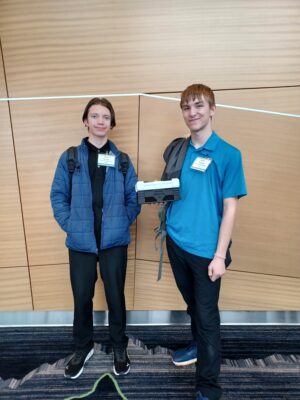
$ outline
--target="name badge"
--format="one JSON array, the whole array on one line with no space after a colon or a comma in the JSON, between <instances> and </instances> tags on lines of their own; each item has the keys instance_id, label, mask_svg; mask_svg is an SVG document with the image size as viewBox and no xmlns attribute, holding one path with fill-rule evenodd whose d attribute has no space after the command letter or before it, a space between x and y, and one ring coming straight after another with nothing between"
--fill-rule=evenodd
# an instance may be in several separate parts
<instances>
[{"instance_id":1,"label":"name badge","mask_svg":"<svg viewBox=\"0 0 300 400\"><path fill-rule=\"evenodd\" d=\"M191 169L193 169L201 172L205 172L211 163L212 162L212 158L206 157L197 157L194 161L192 165L191 164Z\"/></svg>"},{"instance_id":2,"label":"name badge","mask_svg":"<svg viewBox=\"0 0 300 400\"><path fill-rule=\"evenodd\" d=\"M97 163L98 167L103 166L110 167L114 167L115 165L115 155L111 155L102 153L99 153Z\"/></svg>"}]
</instances>

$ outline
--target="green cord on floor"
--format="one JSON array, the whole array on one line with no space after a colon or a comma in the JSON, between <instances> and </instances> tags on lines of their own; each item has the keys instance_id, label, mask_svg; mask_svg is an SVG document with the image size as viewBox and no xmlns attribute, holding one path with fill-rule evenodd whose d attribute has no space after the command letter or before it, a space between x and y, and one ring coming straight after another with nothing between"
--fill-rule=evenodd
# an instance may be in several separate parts
<instances>
[{"instance_id":1,"label":"green cord on floor","mask_svg":"<svg viewBox=\"0 0 300 400\"><path fill-rule=\"evenodd\" d=\"M81 399L85 398L95 392L99 383L106 377L110 378L112 381L119 395L122 400L127 400L127 399L122 392L115 378L109 373L105 373L97 380L90 391L81 395L69 397L64 399L65 400L74 400Z\"/></svg>"}]
</instances>

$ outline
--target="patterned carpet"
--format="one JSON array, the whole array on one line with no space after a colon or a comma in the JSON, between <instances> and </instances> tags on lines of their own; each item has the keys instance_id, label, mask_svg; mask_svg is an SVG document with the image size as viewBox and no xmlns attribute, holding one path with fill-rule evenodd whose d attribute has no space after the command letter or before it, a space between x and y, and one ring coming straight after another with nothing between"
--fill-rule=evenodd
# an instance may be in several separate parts
<instances>
[{"instance_id":1,"label":"patterned carpet","mask_svg":"<svg viewBox=\"0 0 300 400\"><path fill-rule=\"evenodd\" d=\"M221 371L220 382L224 390L222 400L240 399L245 400L300 400L300 368L299 331L291 327L282 335L272 327L266 330L259 329L255 332L244 329L225 329L223 348L223 354L235 354L230 358L223 358ZM194 382L195 366L191 366L180 368L174 366L171 361L169 349L162 345L154 347L159 337L159 341L166 345L171 336L183 345L189 340L189 330L185 327L165 327L153 328L147 333L143 327L132 329L135 334L144 332L144 338L147 346L139 340L132 337L129 343L129 352L132 363L131 371L127 376L115 377L123 396L128 400L195 399ZM70 356L59 359L52 363L44 363L20 379L10 378L0 379L0 400L27 400L32 399L37 400L66 399L72 396L80 396L88 393L102 374L112 371L112 354L108 352L107 342L102 345L95 343L95 354L90 360L80 378L75 381L63 379L63 369ZM94 393L85 398L89 400L100 399L122 399L111 380L105 378ZM1 337L6 343L1 342L5 353L8 342L7 329L4 335L0 330ZM101 329L103 342L107 339L107 331ZM281 354L271 351L281 344ZM51 351L44 355L45 361L51 356ZM251 357L237 358L240 353ZM256 350L256 355L265 355L257 358L252 357ZM9 357L3 358L3 352L0 361L7 361ZM34 341L42 336L40 330ZM59 345L56 341L56 346L65 344L62 339ZM56 332L56 336L62 337L61 332ZM294 352L288 347L293 345ZM56 347L58 353L63 350ZM70 332L66 332L65 340ZM49 329L48 331L48 346L49 344ZM56 354L53 348L52 355ZM24 348L28 347L23 342ZM33 353L35 348L30 348ZM47 328L43 333L47 334Z\"/></svg>"}]
</instances>

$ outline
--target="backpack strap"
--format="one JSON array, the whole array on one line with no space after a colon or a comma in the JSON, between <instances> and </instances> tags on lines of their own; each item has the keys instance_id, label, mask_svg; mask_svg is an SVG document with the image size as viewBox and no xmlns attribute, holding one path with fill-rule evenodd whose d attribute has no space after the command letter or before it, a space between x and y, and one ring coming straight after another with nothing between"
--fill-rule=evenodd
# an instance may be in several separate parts
<instances>
[{"instance_id":1,"label":"backpack strap","mask_svg":"<svg viewBox=\"0 0 300 400\"><path fill-rule=\"evenodd\" d=\"M162 175L161 180L168 180L174 178L179 178L189 142L190 141L190 137L186 138L178 138L172 141L166 149L163 156L166 163L166 165Z\"/></svg>"},{"instance_id":2,"label":"backpack strap","mask_svg":"<svg viewBox=\"0 0 300 400\"><path fill-rule=\"evenodd\" d=\"M159 221L159 226L154 229L155 233L156 233L155 240L155 247L157 251L157 247L156 242L159 237L160 237L159 249L160 257L159 262L159 266L157 280L158 281L161 279L163 270L163 261L164 249L163 245L167 235L166 226L166 215L168 207L170 203L171 202L168 202L160 206L158 213Z\"/></svg>"},{"instance_id":3,"label":"backpack strap","mask_svg":"<svg viewBox=\"0 0 300 400\"><path fill-rule=\"evenodd\" d=\"M77 169L79 172L80 166L80 164L78 160L77 153L77 147L73 146L67 149L67 165L69 174L70 184L70 194L72 191L72 180L73 174Z\"/></svg>"},{"instance_id":4,"label":"backpack strap","mask_svg":"<svg viewBox=\"0 0 300 400\"><path fill-rule=\"evenodd\" d=\"M73 174L75 170L80 168L80 165L78 161L77 154L77 147L73 146L67 149L67 162L68 170L70 174Z\"/></svg>"},{"instance_id":5,"label":"backpack strap","mask_svg":"<svg viewBox=\"0 0 300 400\"><path fill-rule=\"evenodd\" d=\"M126 175L129 168L129 157L127 153L121 152L119 158L119 169L122 173L125 181Z\"/></svg>"},{"instance_id":6,"label":"backpack strap","mask_svg":"<svg viewBox=\"0 0 300 400\"><path fill-rule=\"evenodd\" d=\"M164 153L164 158L166 165L162 175L161 180L168 180L174 178L179 178L189 142L190 141L190 137L186 138L178 138L174 140L169 144ZM165 202L160 208L158 212L159 222L159 226L154 229L156 234L155 239L155 243L160 236L159 252L160 254L159 266L157 280L157 281L161 280L163 269L164 242L167 236L166 225L166 215L170 202Z\"/></svg>"}]
</instances>

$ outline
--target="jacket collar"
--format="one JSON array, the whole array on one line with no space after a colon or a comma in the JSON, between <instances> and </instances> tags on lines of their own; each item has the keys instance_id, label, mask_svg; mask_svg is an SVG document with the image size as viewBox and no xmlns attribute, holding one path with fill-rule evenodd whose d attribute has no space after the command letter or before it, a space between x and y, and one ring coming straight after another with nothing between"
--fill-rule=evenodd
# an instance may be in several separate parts
<instances>
[{"instance_id":1,"label":"jacket collar","mask_svg":"<svg viewBox=\"0 0 300 400\"><path fill-rule=\"evenodd\" d=\"M108 140L108 144L111 152L115 155L118 156L120 155L120 151L112 141ZM85 149L88 150L88 148L86 142L86 138L83 138L81 142L81 146Z\"/></svg>"}]
</instances>

